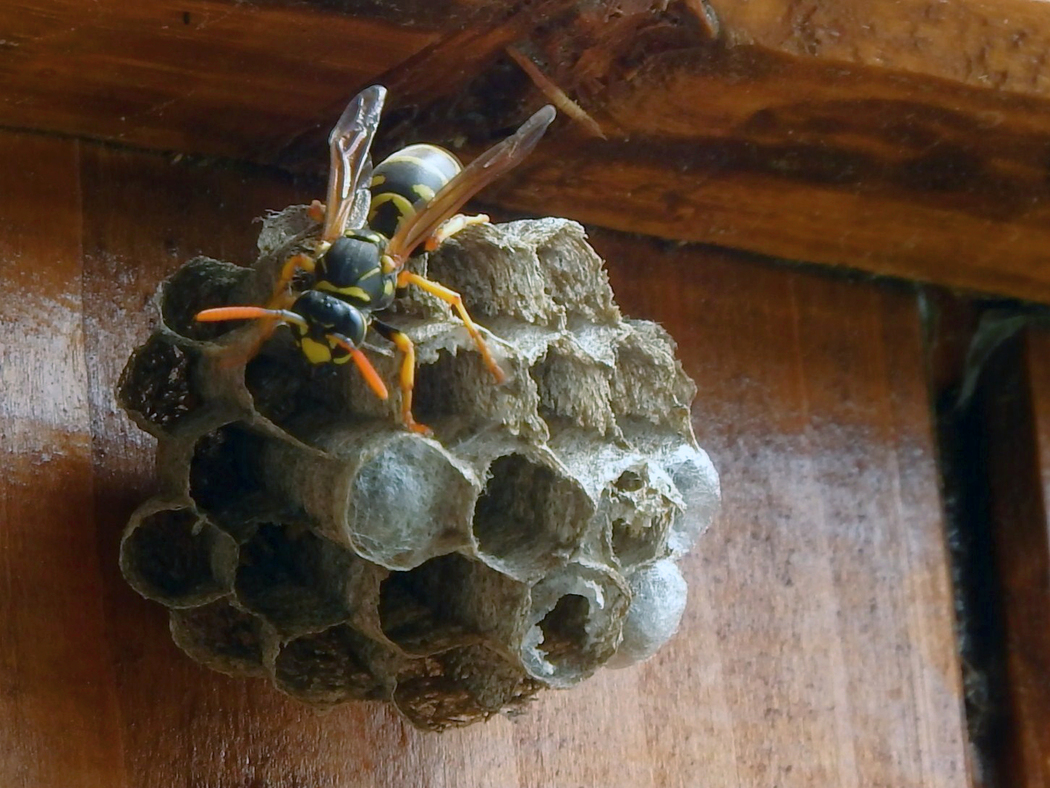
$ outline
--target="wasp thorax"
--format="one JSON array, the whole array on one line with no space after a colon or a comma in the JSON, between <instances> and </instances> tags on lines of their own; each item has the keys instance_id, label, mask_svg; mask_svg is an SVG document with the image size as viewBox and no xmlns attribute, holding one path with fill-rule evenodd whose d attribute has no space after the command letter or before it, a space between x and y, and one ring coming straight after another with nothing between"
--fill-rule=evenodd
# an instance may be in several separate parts
<instances>
[{"instance_id":1,"label":"wasp thorax","mask_svg":"<svg viewBox=\"0 0 1050 788\"><path fill-rule=\"evenodd\" d=\"M351 354L346 344L357 347L363 343L367 329L367 321L363 313L355 306L335 296L315 290L309 290L298 297L291 311L301 316L305 322L294 324L298 342L304 354L311 363L317 364L330 363L345 363Z\"/></svg>"},{"instance_id":2,"label":"wasp thorax","mask_svg":"<svg viewBox=\"0 0 1050 788\"><path fill-rule=\"evenodd\" d=\"M394 295L394 283L391 276L383 271L381 261L384 238L365 229L336 240L317 264L317 289L331 293L371 311L377 311L388 306Z\"/></svg>"}]
</instances>

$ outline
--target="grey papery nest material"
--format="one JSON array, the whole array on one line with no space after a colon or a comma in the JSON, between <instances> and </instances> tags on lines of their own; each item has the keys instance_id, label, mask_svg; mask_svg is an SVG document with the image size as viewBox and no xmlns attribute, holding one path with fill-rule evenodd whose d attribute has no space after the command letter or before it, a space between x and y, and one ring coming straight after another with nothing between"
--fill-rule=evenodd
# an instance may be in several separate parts
<instances>
[{"instance_id":1,"label":"grey papery nest material","mask_svg":"<svg viewBox=\"0 0 1050 788\"><path fill-rule=\"evenodd\" d=\"M416 417L433 428L434 438L409 433L399 424L396 387L387 403L375 398L353 367L311 367L281 328L247 363L260 326L195 324L196 311L221 304L264 303L283 260L310 242L316 229L298 206L266 219L254 268L197 258L174 275L158 293L162 324L129 361L120 382L119 401L140 426L157 437L162 492L139 508L127 526L121 546L121 569L136 591L169 607L174 642L200 663L229 674L268 677L280 690L320 707L358 699L390 701L413 724L433 731L515 709L543 687L571 687L605 665L621 667L646 659L675 633L685 605L686 584L675 563L712 521L720 501L717 474L691 432L689 407L696 389L675 358L673 341L657 324L622 319L602 265L577 224L556 218L467 229L415 265L429 267L428 276L460 291L510 378L496 387L466 332L444 304L418 291L405 294L391 319L417 342ZM397 381L397 358L375 334L370 354L384 379Z\"/></svg>"}]
</instances>

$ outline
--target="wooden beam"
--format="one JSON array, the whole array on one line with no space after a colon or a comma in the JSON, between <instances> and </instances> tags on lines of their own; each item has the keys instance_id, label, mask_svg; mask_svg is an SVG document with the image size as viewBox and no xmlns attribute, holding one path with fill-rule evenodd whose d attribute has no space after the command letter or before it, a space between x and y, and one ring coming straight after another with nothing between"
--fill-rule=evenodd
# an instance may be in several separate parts
<instances>
[{"instance_id":1,"label":"wooden beam","mask_svg":"<svg viewBox=\"0 0 1050 788\"><path fill-rule=\"evenodd\" d=\"M491 13L469 26L453 31L374 78L373 82L386 86L389 94L381 128L382 139L375 145L375 154L387 153L405 141L419 139L419 126L433 128L436 116L444 119L446 128L457 128L456 135L463 134L466 117L486 119L492 115L493 105L502 106L491 82L486 82L487 88L479 106L465 107L462 99L478 95L464 90L482 75L484 80L491 76L493 62L513 43L572 7L577 0L530 0L524 3L504 5L501 13ZM322 113L329 123L310 126L273 155L272 161L284 168L322 173L317 164L327 160L319 153L324 151L330 124L344 109L346 101L342 99ZM515 92L504 81L502 86L514 103Z\"/></svg>"},{"instance_id":2,"label":"wooden beam","mask_svg":"<svg viewBox=\"0 0 1050 788\"><path fill-rule=\"evenodd\" d=\"M489 0L445 0L433 6L414 0L394 11L371 0L249 4L222 0L129 4L108 0L89 6L71 0L37 0L0 9L0 126L56 132L184 153L216 155L321 172L326 165L322 138L352 92L379 79L392 87L391 106L376 149L380 154L411 138L462 146L468 155L506 132L546 98L502 51L509 44L535 63L548 92L556 86L593 118L609 140L601 143L563 118L526 168L486 198L511 210L568 215L591 224L971 289L1050 302L1050 266L1043 258L1050 239L1050 83L1043 55L1050 47L1050 4L1036 0L964 0L934 4L922 0L729 2L725 0L533 0L504 4Z\"/></svg>"},{"instance_id":3,"label":"wooden beam","mask_svg":"<svg viewBox=\"0 0 1050 788\"><path fill-rule=\"evenodd\" d=\"M515 180L496 187L489 198L497 204L525 212L561 213L588 223L678 240L723 245L778 257L825 264L1050 302L1050 228L1050 186L1046 174L1050 153L1050 101L856 66L843 66L747 46L713 46L654 57L627 82L610 88L596 119L624 136L602 143L580 133L565 133L543 144Z\"/></svg>"},{"instance_id":4,"label":"wooden beam","mask_svg":"<svg viewBox=\"0 0 1050 788\"><path fill-rule=\"evenodd\" d=\"M737 41L794 55L938 78L974 87L991 88L1027 95L1050 96L1050 66L1045 55L1050 45L1050 6L1029 0L954 0L945 3L926 0L843 0L801 3L782 0L753 0L743 3L732 0L707 0L728 36Z\"/></svg>"},{"instance_id":5,"label":"wooden beam","mask_svg":"<svg viewBox=\"0 0 1050 788\"><path fill-rule=\"evenodd\" d=\"M131 4L110 0L88 4L71 0L42 0L0 6L0 82L0 126L58 132L156 149L259 160L311 125L331 123L322 110L348 98L375 76L440 38L441 30L413 29L384 19L360 18L299 6L259 5L218 0L169 0Z\"/></svg>"}]
</instances>

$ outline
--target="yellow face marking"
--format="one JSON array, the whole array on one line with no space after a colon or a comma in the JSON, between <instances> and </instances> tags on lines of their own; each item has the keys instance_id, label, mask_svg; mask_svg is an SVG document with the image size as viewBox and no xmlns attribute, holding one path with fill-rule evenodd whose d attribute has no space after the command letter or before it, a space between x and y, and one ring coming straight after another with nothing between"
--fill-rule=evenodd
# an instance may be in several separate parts
<instances>
[{"instance_id":1,"label":"yellow face marking","mask_svg":"<svg viewBox=\"0 0 1050 788\"><path fill-rule=\"evenodd\" d=\"M417 184L412 186L412 191L422 199L427 201L432 200L436 193L432 188L424 184Z\"/></svg>"},{"instance_id":2,"label":"yellow face marking","mask_svg":"<svg viewBox=\"0 0 1050 788\"><path fill-rule=\"evenodd\" d=\"M308 361L313 364L323 364L332 361L332 356L331 349L328 345L320 343L309 337L303 337L301 341L301 348Z\"/></svg>"},{"instance_id":3,"label":"yellow face marking","mask_svg":"<svg viewBox=\"0 0 1050 788\"><path fill-rule=\"evenodd\" d=\"M333 364L345 364L350 360L351 356L348 352L344 352L340 355L336 355L333 351L338 347L338 344L332 336L328 335L326 337L330 350L330 359Z\"/></svg>"}]
</instances>

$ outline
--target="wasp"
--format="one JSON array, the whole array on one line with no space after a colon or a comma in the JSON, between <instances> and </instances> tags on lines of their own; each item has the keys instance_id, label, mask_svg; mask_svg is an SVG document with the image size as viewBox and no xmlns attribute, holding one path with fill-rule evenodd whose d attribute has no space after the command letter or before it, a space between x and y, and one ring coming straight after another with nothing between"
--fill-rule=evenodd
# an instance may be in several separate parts
<instances>
[{"instance_id":1,"label":"wasp","mask_svg":"<svg viewBox=\"0 0 1050 788\"><path fill-rule=\"evenodd\" d=\"M406 261L422 245L429 251L466 225L487 221L487 216L469 217L456 213L477 192L522 161L537 144L556 115L550 104L537 111L514 133L463 167L453 154L435 145L413 145L398 151L373 168L369 154L386 95L385 87L372 86L359 93L349 104L329 136L330 166L325 205L315 202L310 211L322 224L321 234L312 252L292 255L281 268L271 300L266 306L230 306L204 310L196 314L197 321L264 320L263 339L280 324L288 324L303 355L312 364L343 364L352 360L373 392L381 399L389 398L385 384L361 349L370 328L394 344L400 354L401 419L408 430L426 433L428 428L414 420L412 407L416 352L409 336L378 317L392 305L400 290L413 284L445 301L459 316L497 384L505 377L457 292L406 269ZM297 294L292 291L291 283L300 269L313 275L312 286Z\"/></svg>"}]
</instances>

